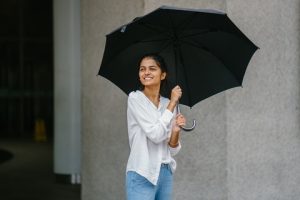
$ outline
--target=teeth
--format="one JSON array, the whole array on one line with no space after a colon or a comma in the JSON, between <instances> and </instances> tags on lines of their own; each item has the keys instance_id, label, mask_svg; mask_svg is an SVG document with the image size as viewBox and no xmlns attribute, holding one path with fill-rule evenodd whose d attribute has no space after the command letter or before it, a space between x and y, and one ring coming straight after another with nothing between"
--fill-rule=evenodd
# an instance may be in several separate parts
<instances>
[{"instance_id":1,"label":"teeth","mask_svg":"<svg viewBox=\"0 0 300 200\"><path fill-rule=\"evenodd\" d=\"M153 78L145 77L147 78L143 78L146 80L151 80Z\"/></svg>"}]
</instances>

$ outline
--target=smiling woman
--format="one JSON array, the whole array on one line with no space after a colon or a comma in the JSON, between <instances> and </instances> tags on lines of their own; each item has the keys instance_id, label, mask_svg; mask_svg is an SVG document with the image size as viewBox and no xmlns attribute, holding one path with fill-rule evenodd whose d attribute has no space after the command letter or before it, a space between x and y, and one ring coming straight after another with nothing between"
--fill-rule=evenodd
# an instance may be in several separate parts
<instances>
[{"instance_id":1,"label":"smiling woman","mask_svg":"<svg viewBox=\"0 0 300 200\"><path fill-rule=\"evenodd\" d=\"M155 61L150 58L146 58L142 61L139 72L140 77L140 81L141 81L143 85L155 84L155 86L159 86L161 81L161 80L165 79L166 73L161 71L159 67L156 64L155 66Z\"/></svg>"},{"instance_id":2,"label":"smiling woman","mask_svg":"<svg viewBox=\"0 0 300 200\"><path fill-rule=\"evenodd\" d=\"M130 148L130 153L127 165L126 185L127 197L128 200L144 199L145 200L166 200L171 199L172 193L173 174L176 168L176 163L172 156L177 154L181 147L179 140L180 130L180 126L185 125L185 119L182 114L176 114L175 108L182 94L181 88L177 86L172 89L170 100L161 96L160 92L163 84L166 80L167 74L167 69L162 58L157 55L151 54L143 56L139 63L139 78L141 85L141 89L130 93L128 98L127 117L129 142Z\"/></svg>"},{"instance_id":3,"label":"smiling woman","mask_svg":"<svg viewBox=\"0 0 300 200\"><path fill-rule=\"evenodd\" d=\"M161 89L163 86L166 80L167 69L163 61L159 56L153 55L147 55L141 60L139 68L139 78L141 85L141 89L144 90L144 94L146 91L146 93L150 92L149 89L152 90ZM159 98L157 97L150 98L150 99L157 107Z\"/></svg>"}]
</instances>

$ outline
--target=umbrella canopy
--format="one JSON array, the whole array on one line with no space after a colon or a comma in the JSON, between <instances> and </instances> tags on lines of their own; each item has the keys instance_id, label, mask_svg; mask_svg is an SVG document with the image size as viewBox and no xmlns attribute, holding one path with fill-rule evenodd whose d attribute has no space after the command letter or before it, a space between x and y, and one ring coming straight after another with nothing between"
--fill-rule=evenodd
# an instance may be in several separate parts
<instances>
[{"instance_id":1,"label":"umbrella canopy","mask_svg":"<svg viewBox=\"0 0 300 200\"><path fill-rule=\"evenodd\" d=\"M234 24L225 13L214 10L205 10L183 9L163 6L144 16L137 18L131 22L120 27L106 36L106 44L102 61L98 74L108 79L116 85L127 94L139 88L138 69L138 62L143 55L151 53L155 53L163 57L168 68L168 77L169 89L178 84L184 91L179 103L191 107L200 101L224 90L242 85L243 78L248 64L252 56L258 47L249 40ZM168 96L168 90L163 95Z\"/></svg>"}]
</instances>

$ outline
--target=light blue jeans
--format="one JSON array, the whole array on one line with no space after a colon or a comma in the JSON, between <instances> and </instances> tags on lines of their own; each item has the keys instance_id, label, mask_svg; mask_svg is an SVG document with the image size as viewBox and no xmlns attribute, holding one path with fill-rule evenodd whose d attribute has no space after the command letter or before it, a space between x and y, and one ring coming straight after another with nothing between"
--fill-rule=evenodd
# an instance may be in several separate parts
<instances>
[{"instance_id":1,"label":"light blue jeans","mask_svg":"<svg viewBox=\"0 0 300 200\"><path fill-rule=\"evenodd\" d=\"M173 176L170 167L166 164L162 164L161 166L159 178L156 186L151 183L144 177L132 171L127 172L126 179L126 186L127 200L171 200L172 194L173 180Z\"/></svg>"}]
</instances>

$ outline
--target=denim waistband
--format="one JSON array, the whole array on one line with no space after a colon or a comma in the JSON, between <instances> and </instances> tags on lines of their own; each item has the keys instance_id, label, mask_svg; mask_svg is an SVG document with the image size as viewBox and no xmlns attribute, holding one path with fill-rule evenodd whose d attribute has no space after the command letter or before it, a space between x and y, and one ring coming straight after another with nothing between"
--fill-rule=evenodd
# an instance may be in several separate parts
<instances>
[{"instance_id":1,"label":"denim waistband","mask_svg":"<svg viewBox=\"0 0 300 200\"><path fill-rule=\"evenodd\" d=\"M162 162L161 167L169 167L169 164L163 163Z\"/></svg>"},{"instance_id":2,"label":"denim waistband","mask_svg":"<svg viewBox=\"0 0 300 200\"><path fill-rule=\"evenodd\" d=\"M161 169L170 171L171 172L172 172L171 167L169 163L168 164L164 163L161 164Z\"/></svg>"}]
</instances>

